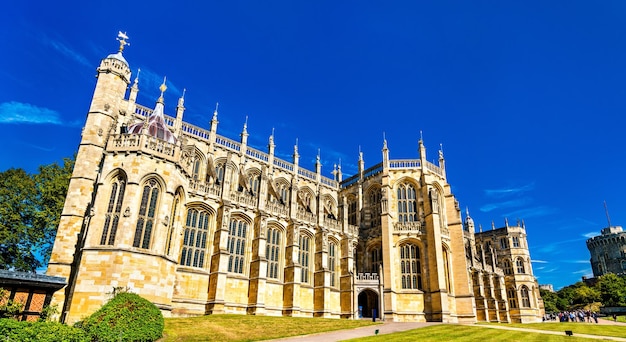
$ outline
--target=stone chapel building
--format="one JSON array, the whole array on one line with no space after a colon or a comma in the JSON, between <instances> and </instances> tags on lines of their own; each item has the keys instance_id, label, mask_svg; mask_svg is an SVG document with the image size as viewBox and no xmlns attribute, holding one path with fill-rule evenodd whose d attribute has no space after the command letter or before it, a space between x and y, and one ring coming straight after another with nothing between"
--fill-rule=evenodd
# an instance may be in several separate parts
<instances>
[{"instance_id":1,"label":"stone chapel building","mask_svg":"<svg viewBox=\"0 0 626 342\"><path fill-rule=\"evenodd\" d=\"M507 226L476 234L469 213L463 223L459 204L448 185L443 153L439 151L438 165L427 161L425 146L420 138L418 159L390 159L386 141L382 142L382 162L367 168L360 154L357 174L344 178L340 167L334 168L332 179L322 175L319 155L313 171L299 165L298 146L294 146L293 161L277 159L272 135L265 152L250 147L245 124L239 142L217 134L219 112L215 111L208 130L183 122L184 98L179 99L174 116L165 115L165 105L162 94L150 108L136 103L139 81L137 76L131 83L131 68L122 53L128 37L120 35L120 50L102 60L97 70L97 81L81 139L47 274L65 278L69 286L56 292L53 299L62 307L61 321L72 323L94 312L108 300L113 287L127 288L156 304L166 317L228 313L343 318L376 317L394 321L495 322L540 322L544 308L532 270L524 225Z\"/></svg>"}]
</instances>

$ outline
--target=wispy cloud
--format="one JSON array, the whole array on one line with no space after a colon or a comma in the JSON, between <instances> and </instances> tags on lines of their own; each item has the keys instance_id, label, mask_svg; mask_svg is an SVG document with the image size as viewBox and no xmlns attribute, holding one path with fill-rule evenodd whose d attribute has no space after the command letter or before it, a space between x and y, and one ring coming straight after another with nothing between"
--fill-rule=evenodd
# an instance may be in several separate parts
<instances>
[{"instance_id":1,"label":"wispy cloud","mask_svg":"<svg viewBox=\"0 0 626 342\"><path fill-rule=\"evenodd\" d=\"M44 42L63 55L75 61L84 66L93 67L93 63L90 63L84 56L62 42L57 40L49 39L48 37L44 37Z\"/></svg>"},{"instance_id":2,"label":"wispy cloud","mask_svg":"<svg viewBox=\"0 0 626 342\"><path fill-rule=\"evenodd\" d=\"M531 260L532 263L548 263L548 261L540 260Z\"/></svg>"},{"instance_id":3,"label":"wispy cloud","mask_svg":"<svg viewBox=\"0 0 626 342\"><path fill-rule=\"evenodd\" d=\"M62 125L63 123L59 117L59 113L50 109L36 106L31 104L12 101L13 102L5 102L0 104L0 123L9 124L20 124L24 123L31 124L43 124Z\"/></svg>"},{"instance_id":4,"label":"wispy cloud","mask_svg":"<svg viewBox=\"0 0 626 342\"><path fill-rule=\"evenodd\" d=\"M588 239L599 235L597 232L589 232L582 235L583 236Z\"/></svg>"},{"instance_id":5,"label":"wispy cloud","mask_svg":"<svg viewBox=\"0 0 626 342\"><path fill-rule=\"evenodd\" d=\"M535 186L534 182L528 184L520 186L511 187L507 187L499 189L488 189L484 190L485 195L492 198L500 198L515 195L533 190Z\"/></svg>"},{"instance_id":6,"label":"wispy cloud","mask_svg":"<svg viewBox=\"0 0 626 342\"><path fill-rule=\"evenodd\" d=\"M593 275L592 270L588 268L589 269L584 269L572 272L574 274L582 274L586 276L587 277L592 277Z\"/></svg>"},{"instance_id":7,"label":"wispy cloud","mask_svg":"<svg viewBox=\"0 0 626 342\"><path fill-rule=\"evenodd\" d=\"M533 201L529 198L521 198L519 199L512 200L496 203L492 203L481 206L479 210L482 212L489 212L497 209L518 207L525 205Z\"/></svg>"},{"instance_id":8,"label":"wispy cloud","mask_svg":"<svg viewBox=\"0 0 626 342\"><path fill-rule=\"evenodd\" d=\"M590 261L588 260L568 260L564 262L570 263L581 264L590 264Z\"/></svg>"},{"instance_id":9,"label":"wispy cloud","mask_svg":"<svg viewBox=\"0 0 626 342\"><path fill-rule=\"evenodd\" d=\"M515 217L524 218L539 217L549 215L558 211L556 209L544 206L536 206L538 207L527 208L514 211L506 213L502 216L507 217Z\"/></svg>"}]
</instances>

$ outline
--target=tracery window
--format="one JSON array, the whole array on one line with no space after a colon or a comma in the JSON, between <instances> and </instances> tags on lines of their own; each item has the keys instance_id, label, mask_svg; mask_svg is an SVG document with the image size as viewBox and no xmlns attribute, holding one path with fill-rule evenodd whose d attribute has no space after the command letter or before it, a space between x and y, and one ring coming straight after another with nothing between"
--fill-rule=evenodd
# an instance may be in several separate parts
<instances>
[{"instance_id":1,"label":"tracery window","mask_svg":"<svg viewBox=\"0 0 626 342\"><path fill-rule=\"evenodd\" d=\"M183 246L180 260L180 264L185 266L204 267L204 263L210 214L206 210L192 208L187 211L187 219L184 233Z\"/></svg>"},{"instance_id":2,"label":"tracery window","mask_svg":"<svg viewBox=\"0 0 626 342\"><path fill-rule=\"evenodd\" d=\"M530 306L530 300L528 288L526 286L522 286L520 291L521 301L521 306L525 308L529 308Z\"/></svg>"},{"instance_id":3,"label":"tracery window","mask_svg":"<svg viewBox=\"0 0 626 342\"><path fill-rule=\"evenodd\" d=\"M525 273L525 269L524 262L522 258L518 258L516 261L517 274L518 273L522 274Z\"/></svg>"},{"instance_id":4,"label":"tracery window","mask_svg":"<svg viewBox=\"0 0 626 342\"><path fill-rule=\"evenodd\" d=\"M234 218L230 221L228 241L227 239L228 252L230 253L228 265L228 272L244 274L245 249L248 223L240 218Z\"/></svg>"},{"instance_id":5,"label":"tracery window","mask_svg":"<svg viewBox=\"0 0 626 342\"><path fill-rule=\"evenodd\" d=\"M286 184L280 184L278 192L279 192L280 200L281 203L284 204L288 203L289 197L289 186Z\"/></svg>"},{"instance_id":6,"label":"tracery window","mask_svg":"<svg viewBox=\"0 0 626 342\"><path fill-rule=\"evenodd\" d=\"M103 229L100 244L103 245L113 245L114 243L122 205L125 190L126 180L124 176L120 175L111 185L111 192Z\"/></svg>"},{"instance_id":7,"label":"tracery window","mask_svg":"<svg viewBox=\"0 0 626 342\"><path fill-rule=\"evenodd\" d=\"M513 273L513 268L510 260L509 259L505 259L504 262L504 271L505 275L512 275Z\"/></svg>"},{"instance_id":8,"label":"tracery window","mask_svg":"<svg viewBox=\"0 0 626 342\"><path fill-rule=\"evenodd\" d=\"M514 288L509 288L507 291L507 295L509 303L509 307L512 309L516 309L518 307L517 302L516 292Z\"/></svg>"},{"instance_id":9,"label":"tracery window","mask_svg":"<svg viewBox=\"0 0 626 342\"><path fill-rule=\"evenodd\" d=\"M402 278L402 289L422 289L421 262L419 246L409 243L400 247L400 263Z\"/></svg>"},{"instance_id":10,"label":"tracery window","mask_svg":"<svg viewBox=\"0 0 626 342\"><path fill-rule=\"evenodd\" d=\"M170 253L172 241L174 229L174 225L176 221L176 218L178 214L178 207L180 203L180 194L177 194L174 200L171 216L170 218L168 234L165 251L166 249L166 255L169 255Z\"/></svg>"},{"instance_id":11,"label":"tracery window","mask_svg":"<svg viewBox=\"0 0 626 342\"><path fill-rule=\"evenodd\" d=\"M133 242L133 246L148 249L150 246L152 230L153 230L155 223L155 219L157 215L157 206L159 198L160 189L156 180L150 179L143 187L142 195L137 224Z\"/></svg>"},{"instance_id":12,"label":"tracery window","mask_svg":"<svg viewBox=\"0 0 626 342\"><path fill-rule=\"evenodd\" d=\"M336 285L337 277L337 265L336 258L337 246L334 242L330 242L329 244L328 259L328 265L330 272L330 286L334 288L337 284Z\"/></svg>"},{"instance_id":13,"label":"tracery window","mask_svg":"<svg viewBox=\"0 0 626 342\"><path fill-rule=\"evenodd\" d=\"M311 240L309 236L301 235L299 239L300 245L299 257L299 261L301 268L301 283L309 283L310 278L309 276L310 272L309 265L311 246L310 247Z\"/></svg>"},{"instance_id":14,"label":"tracery window","mask_svg":"<svg viewBox=\"0 0 626 342\"><path fill-rule=\"evenodd\" d=\"M513 247L520 247L520 243L519 238L520 237L514 236L512 238L513 243Z\"/></svg>"},{"instance_id":15,"label":"tracery window","mask_svg":"<svg viewBox=\"0 0 626 342\"><path fill-rule=\"evenodd\" d=\"M450 265L448 249L444 247L442 249L444 272L446 287L446 288L450 294L452 292L452 288L450 278Z\"/></svg>"},{"instance_id":16,"label":"tracery window","mask_svg":"<svg viewBox=\"0 0 626 342\"><path fill-rule=\"evenodd\" d=\"M192 176L195 181L199 180L200 169L201 161L199 157L197 155L194 161L192 173Z\"/></svg>"},{"instance_id":17,"label":"tracery window","mask_svg":"<svg viewBox=\"0 0 626 342\"><path fill-rule=\"evenodd\" d=\"M398 202L398 206L399 222L413 222L418 221L417 214L416 192L412 184L408 183L403 183L398 186L397 194Z\"/></svg>"},{"instance_id":18,"label":"tracery window","mask_svg":"<svg viewBox=\"0 0 626 342\"><path fill-rule=\"evenodd\" d=\"M250 194L253 196L257 196L259 192L260 182L260 175L258 174L250 173L248 177L248 183Z\"/></svg>"},{"instance_id":19,"label":"tracery window","mask_svg":"<svg viewBox=\"0 0 626 342\"><path fill-rule=\"evenodd\" d=\"M280 279L279 270L279 263L281 236L281 231L276 228L268 228L267 233L266 256L268 261L267 264L267 274L268 278L276 279Z\"/></svg>"},{"instance_id":20,"label":"tracery window","mask_svg":"<svg viewBox=\"0 0 626 342\"><path fill-rule=\"evenodd\" d=\"M501 238L500 241L500 248L503 249L507 249L508 247L508 238Z\"/></svg>"},{"instance_id":21,"label":"tracery window","mask_svg":"<svg viewBox=\"0 0 626 342\"><path fill-rule=\"evenodd\" d=\"M380 188L369 191L368 196L368 200L370 211L371 218L370 219L370 227L376 227L381 225L381 202L382 196L381 189Z\"/></svg>"},{"instance_id":22,"label":"tracery window","mask_svg":"<svg viewBox=\"0 0 626 342\"><path fill-rule=\"evenodd\" d=\"M225 164L223 163L217 163L215 167L215 172L216 178L215 182L218 184L222 184L224 180L225 168Z\"/></svg>"},{"instance_id":23,"label":"tracery window","mask_svg":"<svg viewBox=\"0 0 626 342\"><path fill-rule=\"evenodd\" d=\"M379 267L382 263L382 250L380 247L376 247L371 250L370 254L371 266L370 272L374 273L378 273L379 269Z\"/></svg>"},{"instance_id":24,"label":"tracery window","mask_svg":"<svg viewBox=\"0 0 626 342\"><path fill-rule=\"evenodd\" d=\"M350 199L348 203L348 224L355 225L357 224L357 203L356 199Z\"/></svg>"}]
</instances>

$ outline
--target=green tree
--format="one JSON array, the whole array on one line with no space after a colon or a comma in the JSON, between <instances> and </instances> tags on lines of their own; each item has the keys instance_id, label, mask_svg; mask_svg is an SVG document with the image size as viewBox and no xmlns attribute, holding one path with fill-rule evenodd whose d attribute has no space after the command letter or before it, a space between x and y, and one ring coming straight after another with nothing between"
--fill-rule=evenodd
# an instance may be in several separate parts
<instances>
[{"instance_id":1,"label":"green tree","mask_svg":"<svg viewBox=\"0 0 626 342\"><path fill-rule=\"evenodd\" d=\"M618 276L612 273L608 273L599 277L597 282L594 287L599 291L602 303L605 306L626 306L626 279Z\"/></svg>"},{"instance_id":2,"label":"green tree","mask_svg":"<svg viewBox=\"0 0 626 342\"><path fill-rule=\"evenodd\" d=\"M34 181L31 176L22 169L12 169L0 173L0 268L5 269L13 268L22 271L33 271L42 264L35 256L35 249L43 240L43 233L34 227L35 207L36 190Z\"/></svg>"},{"instance_id":3,"label":"green tree","mask_svg":"<svg viewBox=\"0 0 626 342\"><path fill-rule=\"evenodd\" d=\"M573 296L572 298L573 304L578 304L587 305L596 302L600 301L600 292L596 288L592 287L584 286L580 286L574 290Z\"/></svg>"},{"instance_id":4,"label":"green tree","mask_svg":"<svg viewBox=\"0 0 626 342\"><path fill-rule=\"evenodd\" d=\"M66 158L62 166L56 163L39 167L39 173L30 175L22 169L13 168L0 173L0 269L14 269L20 271L34 272L38 268L46 264L50 254L64 202L75 159Z\"/></svg>"},{"instance_id":5,"label":"green tree","mask_svg":"<svg viewBox=\"0 0 626 342\"><path fill-rule=\"evenodd\" d=\"M544 302L545 313L549 313L561 311L558 307L558 301L559 297L558 297L557 293L542 289L540 289L540 295Z\"/></svg>"},{"instance_id":6,"label":"green tree","mask_svg":"<svg viewBox=\"0 0 626 342\"><path fill-rule=\"evenodd\" d=\"M35 226L42 230L44 237L43 244L39 245L40 251L44 258L46 265L49 258L66 197L70 179L74 165L74 158L65 158L62 166L55 163L39 167L39 173L34 176L37 192Z\"/></svg>"}]
</instances>

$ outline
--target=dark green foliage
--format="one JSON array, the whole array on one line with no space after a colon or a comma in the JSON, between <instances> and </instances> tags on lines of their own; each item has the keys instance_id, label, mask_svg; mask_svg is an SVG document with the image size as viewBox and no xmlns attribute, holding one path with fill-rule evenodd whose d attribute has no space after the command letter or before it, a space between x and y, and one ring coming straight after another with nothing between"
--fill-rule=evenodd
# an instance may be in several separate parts
<instances>
[{"instance_id":1,"label":"dark green foliage","mask_svg":"<svg viewBox=\"0 0 626 342\"><path fill-rule=\"evenodd\" d=\"M604 306L612 307L617 306L626 306L626 278L618 276L612 273L608 273L598 278L598 281L595 286L599 290L602 302Z\"/></svg>"},{"instance_id":2,"label":"dark green foliage","mask_svg":"<svg viewBox=\"0 0 626 342\"><path fill-rule=\"evenodd\" d=\"M610 273L598 278L597 283L591 288L581 281L563 288L554 293L548 291L540 290L546 312L553 312L570 310L583 308L593 303L601 303L602 306L626 306L626 278Z\"/></svg>"},{"instance_id":3,"label":"dark green foliage","mask_svg":"<svg viewBox=\"0 0 626 342\"><path fill-rule=\"evenodd\" d=\"M153 304L147 300L133 293L118 293L114 298L85 320L79 324L93 339L102 342L133 341L154 341L162 336L164 327L164 319L159 309Z\"/></svg>"},{"instance_id":4,"label":"dark green foliage","mask_svg":"<svg viewBox=\"0 0 626 342\"><path fill-rule=\"evenodd\" d=\"M30 175L22 169L10 169L0 173L0 269L14 269L20 271L34 272L39 267L45 266L49 257L65 199L74 163L74 159L65 159L62 167L55 163L39 167L39 173Z\"/></svg>"},{"instance_id":5,"label":"dark green foliage","mask_svg":"<svg viewBox=\"0 0 626 342\"><path fill-rule=\"evenodd\" d=\"M37 342L89 342L90 338L83 330L65 325L57 322L34 322L18 321L11 319L0 319L0 340L4 341Z\"/></svg>"}]
</instances>

